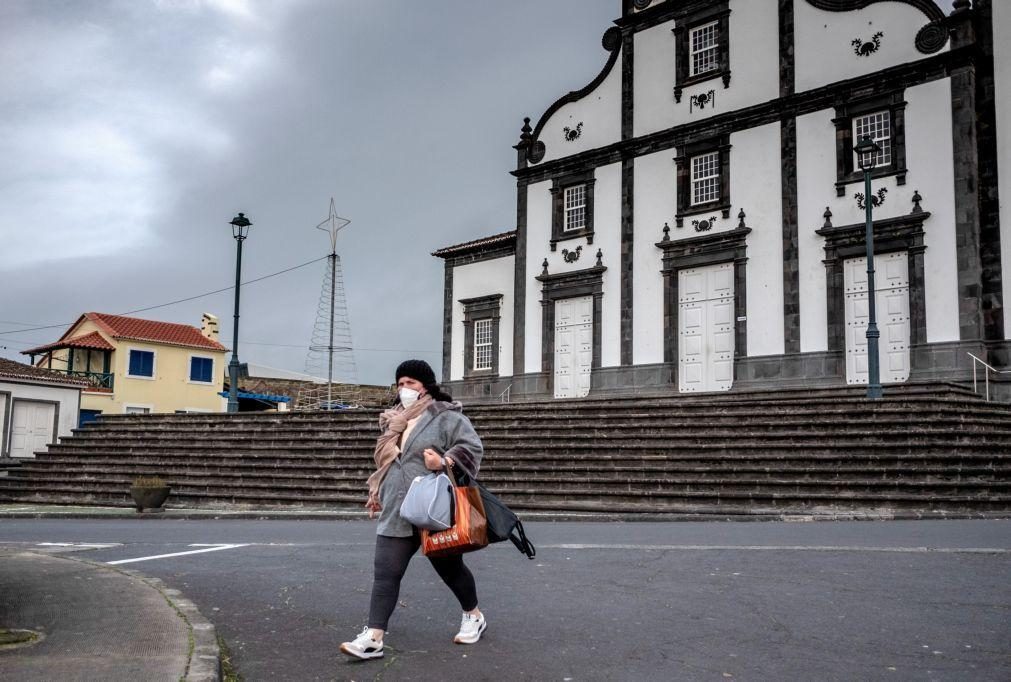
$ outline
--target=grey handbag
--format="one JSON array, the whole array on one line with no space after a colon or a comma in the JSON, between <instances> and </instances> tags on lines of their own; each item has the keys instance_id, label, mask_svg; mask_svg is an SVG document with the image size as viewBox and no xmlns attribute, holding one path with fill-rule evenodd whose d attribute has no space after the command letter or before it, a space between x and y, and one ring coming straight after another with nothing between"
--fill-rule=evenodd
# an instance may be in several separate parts
<instances>
[{"instance_id":1,"label":"grey handbag","mask_svg":"<svg viewBox=\"0 0 1011 682\"><path fill-rule=\"evenodd\" d=\"M436 531L446 530L452 527L453 506L454 500L452 483L446 474L441 472L434 472L428 475L415 477L402 503L400 510L401 517L409 523L419 528Z\"/></svg>"}]
</instances>

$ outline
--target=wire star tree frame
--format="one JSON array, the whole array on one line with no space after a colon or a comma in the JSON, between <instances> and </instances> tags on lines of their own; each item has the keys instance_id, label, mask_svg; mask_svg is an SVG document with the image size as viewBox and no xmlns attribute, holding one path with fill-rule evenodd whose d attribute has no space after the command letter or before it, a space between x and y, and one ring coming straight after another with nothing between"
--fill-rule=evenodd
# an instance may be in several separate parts
<instances>
[{"instance_id":1,"label":"wire star tree frame","mask_svg":"<svg viewBox=\"0 0 1011 682\"><path fill-rule=\"evenodd\" d=\"M361 390L358 380L340 258L336 251L337 234L352 221L336 215L335 202L331 197L329 217L315 227L329 234L331 247L327 262L327 270L322 286L314 328L305 366L306 373L316 376L326 376L326 383L305 386L299 391L294 409L303 411L341 409L360 406Z\"/></svg>"}]
</instances>

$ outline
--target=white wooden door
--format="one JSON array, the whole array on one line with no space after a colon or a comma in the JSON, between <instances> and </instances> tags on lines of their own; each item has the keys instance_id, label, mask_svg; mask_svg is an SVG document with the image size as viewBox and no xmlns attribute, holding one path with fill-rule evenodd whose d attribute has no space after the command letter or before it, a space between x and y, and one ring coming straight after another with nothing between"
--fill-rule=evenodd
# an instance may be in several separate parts
<instances>
[{"instance_id":1,"label":"white wooden door","mask_svg":"<svg viewBox=\"0 0 1011 682\"><path fill-rule=\"evenodd\" d=\"M908 379L910 370L910 325L908 271L908 257L906 251L886 254L875 255L876 320L879 331L879 370L881 383L903 382ZM866 258L861 257L845 260L844 266L847 384L866 384L868 380L868 367L866 333L869 315L867 289Z\"/></svg>"},{"instance_id":2,"label":"white wooden door","mask_svg":"<svg viewBox=\"0 0 1011 682\"><path fill-rule=\"evenodd\" d=\"M36 451L45 450L49 444L55 442L54 424L55 412L55 405L21 400L14 400L12 408L12 424L10 456L18 458L33 458Z\"/></svg>"},{"instance_id":3,"label":"white wooden door","mask_svg":"<svg viewBox=\"0 0 1011 682\"><path fill-rule=\"evenodd\" d=\"M584 397L589 394L592 365L593 339L593 300L591 296L586 296L555 301L555 346L554 369L554 398Z\"/></svg>"},{"instance_id":4,"label":"white wooden door","mask_svg":"<svg viewBox=\"0 0 1011 682\"><path fill-rule=\"evenodd\" d=\"M734 267L731 262L718 265L685 269L678 272L679 390L685 392L730 390L733 382L733 361L735 341L734 292Z\"/></svg>"}]
</instances>

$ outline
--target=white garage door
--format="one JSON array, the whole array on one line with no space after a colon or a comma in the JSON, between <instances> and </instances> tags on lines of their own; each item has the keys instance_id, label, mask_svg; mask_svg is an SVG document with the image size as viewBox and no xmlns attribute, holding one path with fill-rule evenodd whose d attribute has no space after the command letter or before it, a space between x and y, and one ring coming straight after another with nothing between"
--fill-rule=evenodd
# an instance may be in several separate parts
<instances>
[{"instance_id":1,"label":"white garage door","mask_svg":"<svg viewBox=\"0 0 1011 682\"><path fill-rule=\"evenodd\" d=\"M735 325L734 318L734 267L732 262L718 265L680 270L678 274L679 390L685 392L728 390L732 387Z\"/></svg>"},{"instance_id":2,"label":"white garage door","mask_svg":"<svg viewBox=\"0 0 1011 682\"><path fill-rule=\"evenodd\" d=\"M876 321L879 331L879 369L881 383L902 382L908 379L910 368L910 353L909 348L910 328L908 272L908 257L906 251L875 256ZM847 378L848 384L866 384L868 380L868 368L866 332L869 318L866 264L865 257L845 260L844 267Z\"/></svg>"},{"instance_id":3,"label":"white garage door","mask_svg":"<svg viewBox=\"0 0 1011 682\"><path fill-rule=\"evenodd\" d=\"M55 412L55 405L51 404L19 400L15 399L12 408L12 424L10 456L18 458L33 458L36 451L45 450L49 444L55 442L54 424Z\"/></svg>"},{"instance_id":4,"label":"white garage door","mask_svg":"<svg viewBox=\"0 0 1011 682\"><path fill-rule=\"evenodd\" d=\"M559 398L584 397L589 393L591 380L593 340L593 300L591 296L586 296L555 301L555 346L554 369L554 397Z\"/></svg>"}]
</instances>

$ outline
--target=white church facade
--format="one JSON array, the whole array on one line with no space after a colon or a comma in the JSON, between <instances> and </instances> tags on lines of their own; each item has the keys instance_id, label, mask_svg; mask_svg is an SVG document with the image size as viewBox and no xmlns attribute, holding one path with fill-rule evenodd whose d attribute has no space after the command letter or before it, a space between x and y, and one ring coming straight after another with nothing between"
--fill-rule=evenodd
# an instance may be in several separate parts
<instances>
[{"instance_id":1,"label":"white church facade","mask_svg":"<svg viewBox=\"0 0 1011 682\"><path fill-rule=\"evenodd\" d=\"M622 0L622 16L603 34L606 64L588 86L559 98L533 125L526 118L517 149L515 230L436 250L445 263L443 381L459 397L576 397L614 393L679 393L866 384L868 296L865 250L865 201L872 202L881 380L886 385L919 380L971 380L971 353L997 367L1011 366L1011 323L1003 303L1011 294L1011 207L1011 150L1011 2L918 0ZM853 145L865 135L879 145L867 198Z\"/></svg>"}]
</instances>

